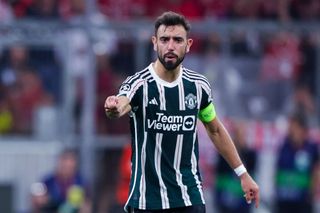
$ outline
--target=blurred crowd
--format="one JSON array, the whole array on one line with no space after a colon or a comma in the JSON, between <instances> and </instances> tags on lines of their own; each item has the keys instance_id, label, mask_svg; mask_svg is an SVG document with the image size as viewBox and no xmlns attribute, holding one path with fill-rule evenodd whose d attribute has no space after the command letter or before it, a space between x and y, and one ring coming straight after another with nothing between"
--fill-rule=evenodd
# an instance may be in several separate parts
<instances>
[{"instance_id":1,"label":"blurred crowd","mask_svg":"<svg viewBox=\"0 0 320 213\"><path fill-rule=\"evenodd\" d=\"M222 35L216 33L203 36L195 35L196 44L185 62L185 66L204 73L213 84L214 96L220 115L224 117L237 117L264 120L275 120L280 115L286 116L293 111L301 110L307 115L309 124L314 127L318 124L316 101L317 90L316 86L317 72L317 45L319 41L317 34L307 33L301 35L288 31L280 31L268 35L237 32L230 35L230 40L228 44L230 50L227 54L223 49ZM59 106L62 100L63 62L52 47L40 47L27 46L20 42L4 48L0 52L0 134L19 133L32 133L35 111L47 106ZM96 109L96 120L97 132L101 134L111 133L116 134L128 132L128 126L124 126L123 120L117 120L110 124L105 118L103 106L106 97L117 92L118 86L125 77L132 74L137 70L135 58L135 50L134 41L129 39L120 39L116 41L114 50L107 52L96 52L96 92L97 96ZM78 119L82 114L83 88L83 81L77 82L76 103L74 110L74 116ZM145 58L146 64L149 63L149 59Z\"/></svg>"},{"instance_id":2,"label":"blurred crowd","mask_svg":"<svg viewBox=\"0 0 320 213\"><path fill-rule=\"evenodd\" d=\"M31 203L31 209L30 213L87 213L91 212L91 203L88 183L84 179L79 171L77 151L72 149L64 149L59 154L55 168L47 174L38 182L33 183L30 187Z\"/></svg>"},{"instance_id":3,"label":"blurred crowd","mask_svg":"<svg viewBox=\"0 0 320 213\"><path fill-rule=\"evenodd\" d=\"M4 50L0 53L0 127L0 134L8 134L13 133L30 134L32 131L35 115L34 113L36 108L47 106L51 106L54 104L58 104L60 100L61 78L61 70L52 50L44 49L32 49L22 44L15 44Z\"/></svg>"},{"instance_id":4,"label":"blurred crowd","mask_svg":"<svg viewBox=\"0 0 320 213\"><path fill-rule=\"evenodd\" d=\"M297 20L319 20L320 16L320 3L316 0L285 0L281 1L273 0L268 1L258 0L201 0L197 1L191 0L163 0L159 1L145 0L122 0L118 1L104 0L96 0L95 3L97 10L111 20L129 20L133 18L137 19L141 18L158 16L164 10L170 9L183 14L190 19L202 19L206 18L223 19L259 19L284 21ZM22 18L26 17L31 18L56 19L69 20L84 15L86 10L86 4L89 1L81 0L16 0L10 1L0 0L0 20L9 20L13 18Z\"/></svg>"},{"instance_id":5,"label":"blurred crowd","mask_svg":"<svg viewBox=\"0 0 320 213\"><path fill-rule=\"evenodd\" d=\"M253 30L245 31L235 30L226 34L216 33L191 35L195 40L192 50L185 62L185 66L204 73L214 84L213 88L219 112L223 117L244 117L263 120L277 119L279 114L286 115L293 111L299 110L304 111L313 127L318 124L316 101L317 90L316 86L318 59L317 50L320 38L318 32L306 31L297 32L288 30L274 31L264 33ZM54 47L35 47L22 42L0 47L0 134L6 134L15 133L19 134L32 133L35 110L47 106L58 106L62 100L63 61L59 60L59 56ZM98 0L90 3L96 6L95 12L108 20L124 21L132 19L152 19L166 9L180 12L192 20L214 19L225 20L237 20L241 19L252 20L294 21L320 21L320 2L316 0L285 0L281 1L243 0L203 0L199 1L165 0L158 1L142 0L137 1L127 0L116 1L104 0ZM96 125L98 134L111 134L128 133L129 126L123 126L123 120L115 121L111 124L106 122L102 106L106 97L117 92L117 87L124 78L139 70L136 66L136 51L137 45L133 37L120 37L111 30L102 45L107 51L95 50L96 58L97 82ZM72 21L85 16L88 1L82 0L30 0L8 1L0 0L0 23L26 19ZM83 91L83 79L77 82L76 102L73 113L77 124L82 113ZM146 66L154 56L150 40L145 40L148 55L145 59ZM75 58L88 53L86 49L80 46L74 56ZM74 59L76 64L82 59ZM240 106L235 109L234 104Z\"/></svg>"}]
</instances>

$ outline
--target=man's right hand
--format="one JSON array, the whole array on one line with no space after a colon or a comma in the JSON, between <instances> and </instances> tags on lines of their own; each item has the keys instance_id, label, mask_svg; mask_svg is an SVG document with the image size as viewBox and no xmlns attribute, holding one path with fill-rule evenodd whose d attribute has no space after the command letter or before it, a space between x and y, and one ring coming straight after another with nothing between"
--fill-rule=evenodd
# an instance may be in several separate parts
<instances>
[{"instance_id":1,"label":"man's right hand","mask_svg":"<svg viewBox=\"0 0 320 213\"><path fill-rule=\"evenodd\" d=\"M108 96L106 100L104 106L106 114L109 118L118 118L127 113L131 110L130 102L128 98L124 96L116 97L118 96Z\"/></svg>"}]
</instances>

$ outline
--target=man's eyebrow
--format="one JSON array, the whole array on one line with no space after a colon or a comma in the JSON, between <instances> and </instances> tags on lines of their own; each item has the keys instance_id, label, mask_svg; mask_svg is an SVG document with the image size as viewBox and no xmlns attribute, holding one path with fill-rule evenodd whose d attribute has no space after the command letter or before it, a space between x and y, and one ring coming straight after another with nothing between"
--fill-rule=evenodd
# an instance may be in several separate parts
<instances>
[{"instance_id":1,"label":"man's eyebrow","mask_svg":"<svg viewBox=\"0 0 320 213\"><path fill-rule=\"evenodd\" d=\"M171 38L178 39L184 39L184 37L182 36L174 36Z\"/></svg>"},{"instance_id":2,"label":"man's eyebrow","mask_svg":"<svg viewBox=\"0 0 320 213\"><path fill-rule=\"evenodd\" d=\"M183 39L183 36L173 36L163 35L158 38L168 38L179 39Z\"/></svg>"}]
</instances>

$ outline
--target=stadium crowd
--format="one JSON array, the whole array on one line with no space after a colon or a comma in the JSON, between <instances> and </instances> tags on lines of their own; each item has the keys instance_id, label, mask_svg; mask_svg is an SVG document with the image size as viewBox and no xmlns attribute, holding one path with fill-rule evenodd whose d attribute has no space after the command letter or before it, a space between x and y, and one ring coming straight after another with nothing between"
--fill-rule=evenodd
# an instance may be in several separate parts
<instances>
[{"instance_id":1,"label":"stadium crowd","mask_svg":"<svg viewBox=\"0 0 320 213\"><path fill-rule=\"evenodd\" d=\"M290 141L299 142L304 137L316 144L320 144L319 121L319 110L316 103L319 91L317 87L319 36L319 32L285 30L263 33L252 31L235 31L228 34L228 50L226 54L223 34L193 35L196 41L186 62L187 66L204 73L213 84L219 113L230 126L234 125L234 137L249 146L240 147L245 155L249 154L248 161L255 159L257 152L271 147L274 152L291 150ZM34 113L39 107L48 106L58 107L62 102L62 62L53 47L35 47L22 42L0 47L0 135L9 135L14 134L31 135L33 131ZM281 23L299 22L318 23L320 19L320 1L316 0L197 0L161 0L157 1L145 0L95 0L96 14L109 21L126 21L144 19L152 19L167 9L184 14L191 21L200 21L206 19L229 21L239 20L262 21L273 21ZM101 134L125 134L129 132L129 126L122 120L108 122L105 118L105 112L102 106L107 96L116 93L117 87L124 77L136 71L135 48L134 40L126 39L115 39L114 48L107 52L96 52L96 133ZM86 16L86 0L0 0L0 25L22 20L29 19L69 22L80 20ZM320 169L316 162L318 157L307 148L311 166L318 167L311 178L309 166L306 177L313 188L308 192L314 196L307 201L320 201ZM223 173L225 168L223 162L207 157L208 161L201 162L205 177L212 178L215 174L214 170L232 179L227 172ZM78 119L82 112L83 86L79 80L74 116ZM281 172L287 172L288 166L285 160L278 158L276 167L280 172L276 183L282 188ZM246 133L246 139L242 138L236 126L240 119L242 131ZM223 177L216 176L217 189L223 186ZM293 134L292 130L298 132L302 129L311 134L302 136ZM299 117L291 118L292 112L298 112L305 116L305 120ZM221 203L226 202L218 189L216 194ZM285 131L282 124L283 118L287 119L288 132ZM304 167L303 162L304 158L298 155L299 166ZM213 183L204 178L204 184L213 187ZM304 185L304 190L297 197L309 190L308 185ZM289 171L295 173L301 167ZM152 47L149 45L151 58ZM209 149L202 148L204 153ZM232 191L224 193L239 193ZM211 156L211 152L204 155Z\"/></svg>"},{"instance_id":2,"label":"stadium crowd","mask_svg":"<svg viewBox=\"0 0 320 213\"><path fill-rule=\"evenodd\" d=\"M274 108L279 112L288 111L292 102L305 110L309 118L314 119L316 111L316 105L315 101L316 87L317 52L316 47L318 40L317 33L305 33L299 34L288 31L284 31L261 36L251 32L233 32L230 37L230 51L233 58L260 58L259 73L252 74L262 84L261 93L254 95L266 97L269 103L269 114ZM181 13L192 20L214 19L221 20L237 20L241 19L252 20L295 21L320 21L320 2L316 0L304 1L300 0L270 1L253 0L255 1L241 0L234 1L226 0L203 0L199 1L165 0L159 1L141 0L137 1L127 0L116 1L104 0L95 1L96 13L102 15L105 19L113 21L127 21L133 19L152 19L162 11L168 9ZM27 73L22 71L28 69L39 82L38 90L43 90L44 96L52 96L46 99L46 105L50 102L57 104L60 96L59 92L61 85L61 68L53 50L47 47L45 51L34 50L34 48L22 45L26 53L20 53L26 55L22 62L10 61L10 54L16 47L3 48L0 55L1 61L1 90L8 90L8 85L12 84L13 78L25 78L17 73ZM130 74L135 71L134 46L134 41L120 39L116 41L116 48L110 53L97 56L98 70L97 91L98 95L97 114L97 128L99 133L123 133L129 128L121 128L121 124L108 127L102 120L104 112L98 106L106 95L114 91L114 87L103 82L115 82L126 74ZM50 0L31 0L9 1L0 0L0 23L7 23L11 21L25 19L71 21L84 16L86 12L86 0L62 0L58 1ZM191 57L197 58L204 56L209 60L215 58L219 61L213 65L222 67L221 62L224 58L222 50L222 35L215 34L206 36L196 36L196 40ZM8 91L1 94L1 118L5 120L1 132L15 133L30 132L30 126L16 127L14 120L19 112L12 112L14 107L8 107L8 102L4 96L10 96ZM33 106L43 102L40 94L37 100L29 100L28 107L24 107L24 113L20 113L26 122L19 122L19 125L30 122ZM75 116L79 116L82 107L80 103L75 108ZM259 100L252 100L252 106ZM121 63L125 57L127 63ZM294 89L290 85L294 83ZM227 95L224 99L230 99ZM13 65L20 63L23 65ZM206 70L206 66L201 69ZM15 104L16 108L20 108Z\"/></svg>"},{"instance_id":3,"label":"stadium crowd","mask_svg":"<svg viewBox=\"0 0 320 213\"><path fill-rule=\"evenodd\" d=\"M273 0L269 1L257 0L202 0L198 1L188 0L163 0L159 1L145 0L122 0L118 1L104 0L96 0L97 10L111 20L127 20L158 16L160 12L169 8L174 11L179 12L183 14L190 19L197 19L199 20L207 18L222 19L239 19L270 20L286 21L295 20L319 20L320 16L320 3L316 0L285 0L281 1ZM74 17L84 15L86 8L86 0L61 0L57 1L53 0L17 0L9 1L1 0L1 13L0 20L8 20L12 18L23 18L27 17L31 18L56 19L69 20Z\"/></svg>"}]
</instances>

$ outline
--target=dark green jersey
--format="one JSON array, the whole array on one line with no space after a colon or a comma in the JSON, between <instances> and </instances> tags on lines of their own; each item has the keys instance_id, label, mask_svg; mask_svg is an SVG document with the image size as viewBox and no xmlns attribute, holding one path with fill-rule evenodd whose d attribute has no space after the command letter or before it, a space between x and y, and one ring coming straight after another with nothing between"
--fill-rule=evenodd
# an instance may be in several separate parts
<instances>
[{"instance_id":1,"label":"dark green jersey","mask_svg":"<svg viewBox=\"0 0 320 213\"><path fill-rule=\"evenodd\" d=\"M142 209L164 209L194 205L199 204L204 204L204 200L201 179L198 166L198 142L196 132L196 125L198 113L212 102L210 85L205 77L193 71L181 68L179 77L173 82L169 83L164 81L157 76L151 64L145 69L126 79L121 86L119 94L126 96L130 99L132 110L130 113L130 117L132 136L132 171L129 197L126 206Z\"/></svg>"}]
</instances>

